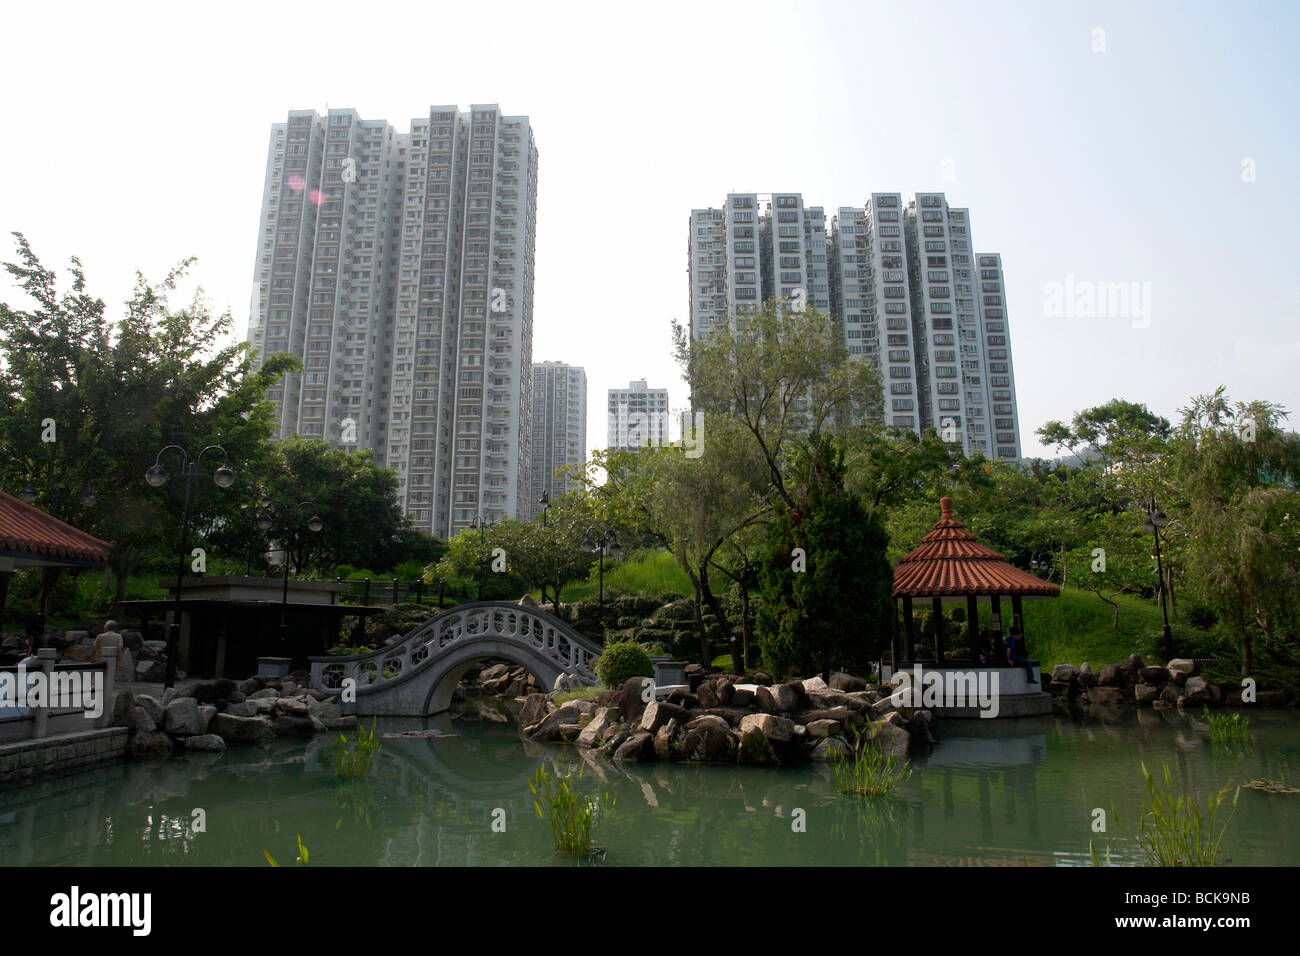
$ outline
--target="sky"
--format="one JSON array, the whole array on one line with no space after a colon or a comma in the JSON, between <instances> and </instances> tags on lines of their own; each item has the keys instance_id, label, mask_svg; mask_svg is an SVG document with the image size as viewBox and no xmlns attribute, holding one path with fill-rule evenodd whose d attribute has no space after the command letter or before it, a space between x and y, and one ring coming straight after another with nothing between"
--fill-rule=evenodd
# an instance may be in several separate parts
<instances>
[{"instance_id":1,"label":"sky","mask_svg":"<svg viewBox=\"0 0 1300 956\"><path fill-rule=\"evenodd\" d=\"M498 103L506 113L529 115L540 152L533 357L585 366L588 378L588 447L604 447L606 390L643 377L685 407L688 393L671 355L670 322L688 320L687 240L690 210L722 204L728 191L801 191L807 205L861 206L872 191L945 191L951 205L969 208L975 251L1002 253L1024 453L1055 457L1034 435L1040 425L1118 396L1174 419L1190 397L1224 385L1233 400L1268 399L1300 415L1300 288L1294 248L1300 213L1300 3L1023 2L570 4L275 3L28 3L7 8L0 49L6 68L0 96L6 132L0 154L0 259L13 259L10 231L23 231L47 267L80 256L93 291L118 315L138 271L157 280L184 257L197 256L192 275L218 311L231 310L237 339L245 336L270 128L292 109L350 107L403 131L432 104ZM22 301L5 275L0 292L13 305ZM1108 304L1105 285L1131 294Z\"/></svg>"}]
</instances>

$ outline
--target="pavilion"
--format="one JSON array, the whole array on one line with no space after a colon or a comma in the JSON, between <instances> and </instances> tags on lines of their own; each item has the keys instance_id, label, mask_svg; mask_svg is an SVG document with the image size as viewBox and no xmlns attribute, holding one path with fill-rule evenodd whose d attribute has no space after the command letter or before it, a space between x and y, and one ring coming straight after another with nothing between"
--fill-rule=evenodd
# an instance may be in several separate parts
<instances>
[{"instance_id":1,"label":"pavilion","mask_svg":"<svg viewBox=\"0 0 1300 956\"><path fill-rule=\"evenodd\" d=\"M918 547L901 559L893 574L893 597L902 604L904 650L900 655L896 630L891 644L892 671L902 664L916 665L913 601L930 599L936 624L933 636L935 642L933 660L924 663L935 668L1004 668L1002 661L1003 624L1000 601L1010 597L1011 611L1024 633L1023 599L1059 597L1060 588L1009 564L999 553L983 545L953 514L952 500L945 496L940 501L941 517ZM1050 695L1028 683L1023 670L1018 667L1003 671L999 676L1003 691L1003 708L1010 717L1050 711ZM955 660L945 656L941 625L943 603L966 602L967 659ZM980 630L978 600L985 596L991 601L994 662L983 664L979 662ZM1007 697L1033 698L1016 702L1017 706L1008 707ZM1038 661L1030 661L1039 681ZM1026 634L1026 657L1030 645Z\"/></svg>"},{"instance_id":2,"label":"pavilion","mask_svg":"<svg viewBox=\"0 0 1300 956\"><path fill-rule=\"evenodd\" d=\"M107 563L111 545L56 518L13 496L0 491L0 631L3 627L8 587L14 571L20 568L52 566L88 568L103 568Z\"/></svg>"}]
</instances>

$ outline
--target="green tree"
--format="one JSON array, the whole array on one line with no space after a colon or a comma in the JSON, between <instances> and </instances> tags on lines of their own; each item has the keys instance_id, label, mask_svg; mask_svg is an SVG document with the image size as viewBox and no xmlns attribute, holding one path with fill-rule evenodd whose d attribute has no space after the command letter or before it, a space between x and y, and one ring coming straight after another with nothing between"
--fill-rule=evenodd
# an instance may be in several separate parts
<instances>
[{"instance_id":1,"label":"green tree","mask_svg":"<svg viewBox=\"0 0 1300 956\"><path fill-rule=\"evenodd\" d=\"M288 354L274 356L258 371L246 343L221 345L233 325L229 311L215 317L200 291L186 307L174 308L168 300L194 260L185 260L160 283L151 285L140 275L119 321L110 321L103 301L90 295L81 261L72 258L70 290L60 293L56 274L42 265L23 236L15 232L19 259L4 266L30 300L24 307L0 303L0 487L16 492L30 482L39 508L115 544L110 558L119 600L125 597L127 576L149 556L174 555L179 535L181 481L172 480L160 490L149 487L142 477L163 445L179 444L193 453L212 443L225 447L237 474L258 467L272 431L272 408L264 396L269 384L300 365ZM210 482L196 479L191 546L224 514L229 501ZM46 610L61 568L42 569ZM165 465L176 474L178 462L169 458Z\"/></svg>"},{"instance_id":2,"label":"green tree","mask_svg":"<svg viewBox=\"0 0 1300 956\"><path fill-rule=\"evenodd\" d=\"M765 664L776 674L819 672L827 679L832 666L841 665L864 671L892 634L895 613L892 592L892 571L886 556L887 534L860 499L845 490L844 449L830 436L824 436L800 455L788 486L795 496L795 507L782 512L769 527L768 550L761 572L762 600L756 621ZM806 564L801 571L795 563L801 551Z\"/></svg>"},{"instance_id":3,"label":"green tree","mask_svg":"<svg viewBox=\"0 0 1300 956\"><path fill-rule=\"evenodd\" d=\"M1241 674L1252 674L1257 638L1267 650L1293 657L1300 628L1300 498L1300 436L1281 428L1287 414L1280 406L1263 401L1230 404L1222 386L1212 394L1196 396L1184 410L1170 465L1185 506L1190 576L1242 651Z\"/></svg>"}]
</instances>

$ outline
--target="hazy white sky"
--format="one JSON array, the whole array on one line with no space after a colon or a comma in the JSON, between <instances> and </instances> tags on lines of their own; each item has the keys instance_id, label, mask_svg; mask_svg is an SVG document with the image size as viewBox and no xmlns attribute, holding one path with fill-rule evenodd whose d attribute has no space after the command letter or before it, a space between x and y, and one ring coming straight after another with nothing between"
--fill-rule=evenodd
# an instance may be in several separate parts
<instances>
[{"instance_id":1,"label":"hazy white sky","mask_svg":"<svg viewBox=\"0 0 1300 956\"><path fill-rule=\"evenodd\" d=\"M669 320L688 318L687 245L689 210L721 203L728 191L801 191L809 205L861 205L871 191L945 190L952 205L970 207L975 251L1003 253L1024 451L1043 454L1033 432L1043 422L1120 395L1172 417L1189 396L1225 384L1234 399L1267 398L1300 413L1300 312L1294 233L1300 217L1299 5L1282 3L718 3L698 0L687 4L417 3L28 4L6 8L0 46L6 68L0 96L7 133L0 154L0 230L24 232L48 266L79 254L95 291L114 307L128 295L136 269L158 279L183 256L197 255L196 276L218 309L232 309L240 339L245 331L269 129L291 109L350 106L403 130L431 104L499 103L506 112L530 116L540 150L534 360L560 359L588 369L589 447L605 443L605 390L643 376L682 406L687 393L670 355ZM1149 292L1149 313L1118 318L1053 315L1048 284L1130 282Z\"/></svg>"}]
</instances>

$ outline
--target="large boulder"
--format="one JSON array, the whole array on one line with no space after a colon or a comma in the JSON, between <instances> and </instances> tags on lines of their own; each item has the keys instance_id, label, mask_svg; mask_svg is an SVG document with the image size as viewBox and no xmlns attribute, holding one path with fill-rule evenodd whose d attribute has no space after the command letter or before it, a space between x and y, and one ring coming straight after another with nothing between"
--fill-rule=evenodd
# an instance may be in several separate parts
<instances>
[{"instance_id":1,"label":"large boulder","mask_svg":"<svg viewBox=\"0 0 1300 956\"><path fill-rule=\"evenodd\" d=\"M1079 668L1078 681L1083 688L1089 689L1097 687L1099 682L1091 667L1090 663L1085 661Z\"/></svg>"},{"instance_id":2,"label":"large boulder","mask_svg":"<svg viewBox=\"0 0 1300 956\"><path fill-rule=\"evenodd\" d=\"M138 682L149 683L156 683L164 681L166 677L165 663L158 660L141 660L136 666L135 673L133 679Z\"/></svg>"},{"instance_id":3,"label":"large boulder","mask_svg":"<svg viewBox=\"0 0 1300 956\"><path fill-rule=\"evenodd\" d=\"M257 743L266 743L273 735L270 721L265 717L241 717L219 712L210 723L209 732L218 735L228 744Z\"/></svg>"},{"instance_id":4,"label":"large boulder","mask_svg":"<svg viewBox=\"0 0 1300 956\"><path fill-rule=\"evenodd\" d=\"M1194 676L1187 678L1183 687L1183 701L1187 703L1199 703L1204 704L1217 703L1219 699L1219 691L1217 687L1209 683L1203 677Z\"/></svg>"},{"instance_id":5,"label":"large boulder","mask_svg":"<svg viewBox=\"0 0 1300 956\"><path fill-rule=\"evenodd\" d=\"M608 707L602 707L596 713L588 724L582 730L576 740L578 746L586 748L598 747L606 730L611 724L614 710Z\"/></svg>"},{"instance_id":6,"label":"large boulder","mask_svg":"<svg viewBox=\"0 0 1300 956\"><path fill-rule=\"evenodd\" d=\"M1059 663L1052 668L1051 675L1051 680L1054 682L1067 683L1065 684L1076 682L1080 670L1072 664L1068 663Z\"/></svg>"},{"instance_id":7,"label":"large boulder","mask_svg":"<svg viewBox=\"0 0 1300 956\"><path fill-rule=\"evenodd\" d=\"M614 760L622 762L638 762L652 758L654 753L653 747L654 736L647 732L639 732L632 735L620 745L614 754Z\"/></svg>"},{"instance_id":8,"label":"large boulder","mask_svg":"<svg viewBox=\"0 0 1300 956\"><path fill-rule=\"evenodd\" d=\"M1126 694L1124 688L1112 686L1099 686L1089 690L1089 703L1094 706L1100 706L1104 707L1124 705L1132 702L1133 698Z\"/></svg>"},{"instance_id":9,"label":"large boulder","mask_svg":"<svg viewBox=\"0 0 1300 956\"><path fill-rule=\"evenodd\" d=\"M1139 673L1144 665L1140 657L1137 653L1133 653L1122 668L1129 684L1136 684L1139 680Z\"/></svg>"},{"instance_id":10,"label":"large boulder","mask_svg":"<svg viewBox=\"0 0 1300 956\"><path fill-rule=\"evenodd\" d=\"M205 752L222 752L227 748L223 738L215 734L205 734L184 738L184 749L188 752L192 751Z\"/></svg>"},{"instance_id":11,"label":"large boulder","mask_svg":"<svg viewBox=\"0 0 1300 956\"><path fill-rule=\"evenodd\" d=\"M680 723L685 723L689 718L689 712L676 705L658 701L648 704L641 718L640 725L640 730L654 734L670 720L675 719Z\"/></svg>"},{"instance_id":12,"label":"large boulder","mask_svg":"<svg viewBox=\"0 0 1300 956\"><path fill-rule=\"evenodd\" d=\"M767 688L772 696L774 713L791 713L795 711L798 705L799 696L792 684L774 685Z\"/></svg>"},{"instance_id":13,"label":"large boulder","mask_svg":"<svg viewBox=\"0 0 1300 956\"><path fill-rule=\"evenodd\" d=\"M199 715L197 701L190 697L172 699L165 709L163 729L169 734L180 737L189 736L198 736L202 731Z\"/></svg>"},{"instance_id":14,"label":"large boulder","mask_svg":"<svg viewBox=\"0 0 1300 956\"><path fill-rule=\"evenodd\" d=\"M304 717L308 716L310 712L310 708L307 702L298 698L288 697L275 699L275 708L279 713L297 717Z\"/></svg>"},{"instance_id":15,"label":"large boulder","mask_svg":"<svg viewBox=\"0 0 1300 956\"><path fill-rule=\"evenodd\" d=\"M547 715L549 700L547 695L539 693L535 693L527 695L518 715L518 723L521 728L526 728L538 723Z\"/></svg>"},{"instance_id":16,"label":"large boulder","mask_svg":"<svg viewBox=\"0 0 1300 956\"><path fill-rule=\"evenodd\" d=\"M148 735L157 731L157 724L146 708L136 705L132 709L129 715L127 724L129 735Z\"/></svg>"},{"instance_id":17,"label":"large boulder","mask_svg":"<svg viewBox=\"0 0 1300 956\"><path fill-rule=\"evenodd\" d=\"M207 735L211 720L218 712L217 707L205 704L198 707L200 735Z\"/></svg>"},{"instance_id":18,"label":"large boulder","mask_svg":"<svg viewBox=\"0 0 1300 956\"><path fill-rule=\"evenodd\" d=\"M563 738L562 725L580 726L581 720L581 713L574 702L568 702L561 707L549 714L528 733L531 739L541 742L552 742Z\"/></svg>"},{"instance_id":19,"label":"large boulder","mask_svg":"<svg viewBox=\"0 0 1300 956\"><path fill-rule=\"evenodd\" d=\"M1179 672L1187 676L1192 676L1196 670L1196 666L1195 662L1189 659L1178 658L1170 660L1166 666L1168 670Z\"/></svg>"},{"instance_id":20,"label":"large boulder","mask_svg":"<svg viewBox=\"0 0 1300 956\"><path fill-rule=\"evenodd\" d=\"M1103 667L1098 679L1099 686L1121 688L1126 686L1125 676L1123 670L1119 664L1110 664Z\"/></svg>"},{"instance_id":21,"label":"large boulder","mask_svg":"<svg viewBox=\"0 0 1300 956\"><path fill-rule=\"evenodd\" d=\"M880 720L871 724L871 732L863 742L866 745L875 747L886 757L906 757L911 749L911 734L895 720Z\"/></svg>"},{"instance_id":22,"label":"large boulder","mask_svg":"<svg viewBox=\"0 0 1300 956\"><path fill-rule=\"evenodd\" d=\"M835 759L842 757L846 758L852 756L852 747L844 738L836 736L819 739L810 753L810 759L819 762L830 762Z\"/></svg>"},{"instance_id":23,"label":"large boulder","mask_svg":"<svg viewBox=\"0 0 1300 956\"><path fill-rule=\"evenodd\" d=\"M1154 686L1161 687L1170 680L1167 668L1153 665L1141 668L1138 673L1141 681Z\"/></svg>"},{"instance_id":24,"label":"large boulder","mask_svg":"<svg viewBox=\"0 0 1300 956\"><path fill-rule=\"evenodd\" d=\"M742 735L755 728L768 740L782 743L790 741L793 734L795 724L792 720L774 715L761 713L748 715L741 719L739 726Z\"/></svg>"},{"instance_id":25,"label":"large boulder","mask_svg":"<svg viewBox=\"0 0 1300 956\"><path fill-rule=\"evenodd\" d=\"M257 715L258 709L253 701L243 701L241 702L229 704L223 712L233 716L246 717L251 717Z\"/></svg>"},{"instance_id":26,"label":"large boulder","mask_svg":"<svg viewBox=\"0 0 1300 956\"><path fill-rule=\"evenodd\" d=\"M162 724L163 720L163 710L161 705L157 699L151 695L145 694L141 694L136 696L135 702L136 706L140 707L146 711L155 724Z\"/></svg>"},{"instance_id":27,"label":"large boulder","mask_svg":"<svg viewBox=\"0 0 1300 956\"><path fill-rule=\"evenodd\" d=\"M110 726L124 727L129 726L130 716L136 705L134 694L129 690L116 691Z\"/></svg>"},{"instance_id":28,"label":"large boulder","mask_svg":"<svg viewBox=\"0 0 1300 956\"><path fill-rule=\"evenodd\" d=\"M135 734L129 736L128 745L128 755L134 759L161 759L171 756L174 750L174 744L169 736L159 731Z\"/></svg>"},{"instance_id":29,"label":"large boulder","mask_svg":"<svg viewBox=\"0 0 1300 956\"><path fill-rule=\"evenodd\" d=\"M709 709L719 706L721 702L711 681L706 680L700 684L696 691L696 695L700 708Z\"/></svg>"},{"instance_id":30,"label":"large boulder","mask_svg":"<svg viewBox=\"0 0 1300 956\"><path fill-rule=\"evenodd\" d=\"M738 745L737 758L739 763L758 765L779 763L774 747L758 726L752 725L741 731Z\"/></svg>"},{"instance_id":31,"label":"large boulder","mask_svg":"<svg viewBox=\"0 0 1300 956\"><path fill-rule=\"evenodd\" d=\"M831 689L824 680L819 676L814 676L801 682L803 688L806 693L821 692Z\"/></svg>"},{"instance_id":32,"label":"large boulder","mask_svg":"<svg viewBox=\"0 0 1300 956\"><path fill-rule=\"evenodd\" d=\"M763 712L768 713L775 713L777 709L775 698L767 686L759 685L754 692L755 698L754 703L757 708Z\"/></svg>"},{"instance_id":33,"label":"large boulder","mask_svg":"<svg viewBox=\"0 0 1300 956\"><path fill-rule=\"evenodd\" d=\"M836 672L831 675L829 686L832 690L849 693L865 691L867 684L865 679L842 672ZM807 681L804 686L807 687Z\"/></svg>"},{"instance_id":34,"label":"large boulder","mask_svg":"<svg viewBox=\"0 0 1300 956\"><path fill-rule=\"evenodd\" d=\"M681 758L681 730L677 719L672 718L658 730L654 737L653 746L654 755L658 760L665 761L677 760Z\"/></svg>"},{"instance_id":35,"label":"large boulder","mask_svg":"<svg viewBox=\"0 0 1300 956\"><path fill-rule=\"evenodd\" d=\"M729 728L721 729L714 724L705 724L686 731L682 746L684 759L691 762L714 763L734 763L737 757L738 743L737 737Z\"/></svg>"},{"instance_id":36,"label":"large boulder","mask_svg":"<svg viewBox=\"0 0 1300 956\"><path fill-rule=\"evenodd\" d=\"M232 694L240 692L240 685L234 681L223 677L215 680L199 682L192 686L187 694L202 703L212 704L229 700Z\"/></svg>"},{"instance_id":37,"label":"large boulder","mask_svg":"<svg viewBox=\"0 0 1300 956\"><path fill-rule=\"evenodd\" d=\"M1134 686L1134 698L1138 704L1150 703L1156 700L1160 693L1160 689L1153 685L1143 683L1139 683Z\"/></svg>"},{"instance_id":38,"label":"large boulder","mask_svg":"<svg viewBox=\"0 0 1300 956\"><path fill-rule=\"evenodd\" d=\"M317 718L313 716L298 716L287 714L281 714L275 718L271 725L275 734L281 736L309 736L326 730L325 725Z\"/></svg>"},{"instance_id":39,"label":"large boulder","mask_svg":"<svg viewBox=\"0 0 1300 956\"><path fill-rule=\"evenodd\" d=\"M647 684L652 688L654 681L650 678L639 676L627 678L619 692L618 703L622 720L634 724L640 717L649 702L646 698ZM653 701L653 691L649 696Z\"/></svg>"}]
</instances>

